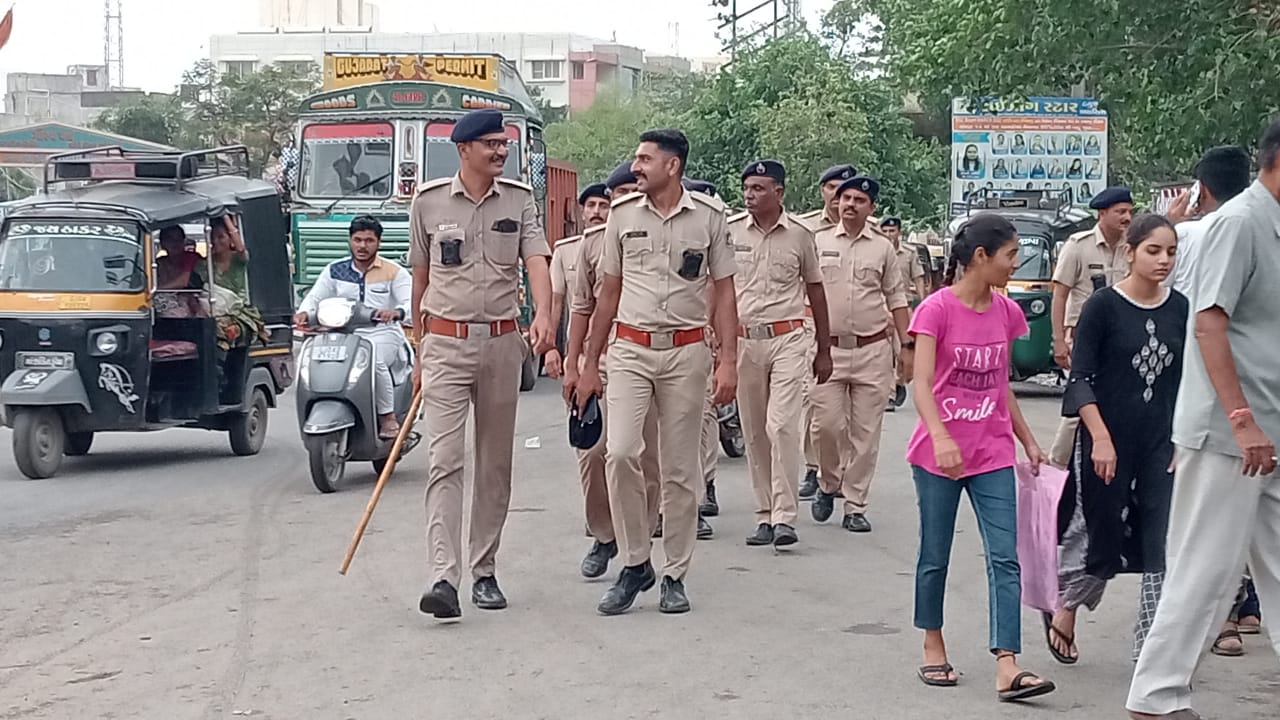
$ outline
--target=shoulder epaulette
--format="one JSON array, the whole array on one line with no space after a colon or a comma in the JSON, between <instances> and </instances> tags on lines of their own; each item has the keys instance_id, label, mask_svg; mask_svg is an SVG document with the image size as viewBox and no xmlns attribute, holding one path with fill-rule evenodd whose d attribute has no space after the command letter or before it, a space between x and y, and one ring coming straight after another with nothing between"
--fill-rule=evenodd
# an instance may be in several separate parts
<instances>
[{"instance_id":1,"label":"shoulder epaulette","mask_svg":"<svg viewBox=\"0 0 1280 720\"><path fill-rule=\"evenodd\" d=\"M815 210L810 211L794 216L803 220L807 220L818 217L820 216L824 209L820 208Z\"/></svg>"},{"instance_id":2,"label":"shoulder epaulette","mask_svg":"<svg viewBox=\"0 0 1280 720\"><path fill-rule=\"evenodd\" d=\"M704 204L719 212L725 212L727 207L723 202L717 198L698 192L688 192L689 196L695 200Z\"/></svg>"},{"instance_id":3,"label":"shoulder epaulette","mask_svg":"<svg viewBox=\"0 0 1280 720\"><path fill-rule=\"evenodd\" d=\"M1093 234L1095 229L1091 228L1090 229L1082 231L1072 234L1068 236L1068 241L1074 241L1079 240Z\"/></svg>"},{"instance_id":4,"label":"shoulder epaulette","mask_svg":"<svg viewBox=\"0 0 1280 720\"><path fill-rule=\"evenodd\" d=\"M497 182L501 183L522 189L532 193L534 189L532 186L523 182L504 177L498 177Z\"/></svg>"},{"instance_id":5,"label":"shoulder epaulette","mask_svg":"<svg viewBox=\"0 0 1280 720\"><path fill-rule=\"evenodd\" d=\"M784 213L790 221L811 235L816 235L815 230L806 223L803 216L799 216L789 212Z\"/></svg>"},{"instance_id":6,"label":"shoulder epaulette","mask_svg":"<svg viewBox=\"0 0 1280 720\"><path fill-rule=\"evenodd\" d=\"M419 194L444 186L452 184L453 177L441 177L419 185L418 190L418 194Z\"/></svg>"},{"instance_id":7,"label":"shoulder epaulette","mask_svg":"<svg viewBox=\"0 0 1280 720\"><path fill-rule=\"evenodd\" d=\"M637 191L620 197L613 200L610 207L617 207L622 204L636 200L643 196L643 194Z\"/></svg>"},{"instance_id":8,"label":"shoulder epaulette","mask_svg":"<svg viewBox=\"0 0 1280 720\"><path fill-rule=\"evenodd\" d=\"M582 235L584 237L587 235L595 234L601 232L605 230L608 225L604 223L603 223L589 227L585 230Z\"/></svg>"},{"instance_id":9,"label":"shoulder epaulette","mask_svg":"<svg viewBox=\"0 0 1280 720\"><path fill-rule=\"evenodd\" d=\"M739 222L749 217L749 211L743 211L742 212L729 216L727 220L728 223L734 223Z\"/></svg>"},{"instance_id":10,"label":"shoulder epaulette","mask_svg":"<svg viewBox=\"0 0 1280 720\"><path fill-rule=\"evenodd\" d=\"M574 243L580 241L584 236L580 234L578 235L570 236L557 241L554 246L556 248Z\"/></svg>"}]
</instances>

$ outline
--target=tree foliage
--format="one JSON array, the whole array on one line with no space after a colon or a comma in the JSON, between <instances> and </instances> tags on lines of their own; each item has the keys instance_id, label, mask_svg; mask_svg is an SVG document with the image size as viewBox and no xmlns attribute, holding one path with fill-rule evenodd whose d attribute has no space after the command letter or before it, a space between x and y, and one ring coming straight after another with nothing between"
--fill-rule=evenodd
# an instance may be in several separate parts
<instances>
[{"instance_id":1,"label":"tree foliage","mask_svg":"<svg viewBox=\"0 0 1280 720\"><path fill-rule=\"evenodd\" d=\"M148 95L105 110L95 120L94 127L114 133L172 147L181 146L185 118L182 106L175 97L162 95Z\"/></svg>"},{"instance_id":2,"label":"tree foliage","mask_svg":"<svg viewBox=\"0 0 1280 720\"><path fill-rule=\"evenodd\" d=\"M648 127L669 126L684 130L691 142L688 176L713 181L730 204L740 203L741 171L749 161L766 158L781 160L788 169L787 204L798 211L820 206L817 178L826 167L848 161L882 180L881 206L920 220L935 219L945 198L946 154L936 144L913 137L911 124L902 114L902 100L886 80L866 73L818 37L805 32L795 32L756 47L739 51L732 66L713 76L684 76L657 78L636 97L604 96L590 109L547 129L550 153L577 164L582 182L594 181L633 152L639 133Z\"/></svg>"},{"instance_id":3,"label":"tree foliage","mask_svg":"<svg viewBox=\"0 0 1280 720\"><path fill-rule=\"evenodd\" d=\"M951 97L1059 95L1081 92L1096 97L1111 115L1111 176L1131 183L1184 177L1200 153L1209 146L1225 143L1251 146L1261 127L1280 110L1280 83L1275 82L1274 69L1280 61L1280 5L1260 0L1125 0L839 0L838 4L875 15L884 26L883 49L888 68L898 83L917 91L939 108Z\"/></svg>"}]
</instances>

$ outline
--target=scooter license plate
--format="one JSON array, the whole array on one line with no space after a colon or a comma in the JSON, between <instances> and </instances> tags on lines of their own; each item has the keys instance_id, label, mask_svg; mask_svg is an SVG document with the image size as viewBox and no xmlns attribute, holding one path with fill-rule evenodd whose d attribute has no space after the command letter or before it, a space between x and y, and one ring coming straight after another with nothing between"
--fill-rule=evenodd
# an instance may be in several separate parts
<instances>
[{"instance_id":1,"label":"scooter license plate","mask_svg":"<svg viewBox=\"0 0 1280 720\"><path fill-rule=\"evenodd\" d=\"M318 347L313 349L313 358L318 361L345 361L347 357L347 347L343 345L334 345Z\"/></svg>"}]
</instances>

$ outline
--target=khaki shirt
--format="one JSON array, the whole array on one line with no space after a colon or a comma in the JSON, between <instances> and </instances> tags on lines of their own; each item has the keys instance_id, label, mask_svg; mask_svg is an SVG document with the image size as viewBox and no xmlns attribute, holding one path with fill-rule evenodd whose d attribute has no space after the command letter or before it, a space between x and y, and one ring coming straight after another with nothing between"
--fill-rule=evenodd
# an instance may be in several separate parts
<instances>
[{"instance_id":1,"label":"khaki shirt","mask_svg":"<svg viewBox=\"0 0 1280 720\"><path fill-rule=\"evenodd\" d=\"M426 183L413 201L410 212L410 250L411 266L430 266L430 282L423 297L422 308L429 316L461 322L487 322L515 319L519 317L520 260L550 254L538 217L532 190L528 185L498 177L485 196L476 201L467 196L459 176ZM460 263L445 266L442 245L460 241Z\"/></svg>"},{"instance_id":2,"label":"khaki shirt","mask_svg":"<svg viewBox=\"0 0 1280 720\"><path fill-rule=\"evenodd\" d=\"M925 271L915 247L902 242L896 252L899 273L903 283L908 302L919 299L916 287L915 281L925 277Z\"/></svg>"},{"instance_id":3,"label":"khaki shirt","mask_svg":"<svg viewBox=\"0 0 1280 720\"><path fill-rule=\"evenodd\" d=\"M817 233L816 242L829 310L832 336L870 336L890 329L892 322L891 311L908 306L899 273L896 253L890 241L866 226L859 235L851 238L842 224Z\"/></svg>"},{"instance_id":4,"label":"khaki shirt","mask_svg":"<svg viewBox=\"0 0 1280 720\"><path fill-rule=\"evenodd\" d=\"M799 220L815 234L836 225L825 216L825 207L817 210L811 211L798 216L797 219Z\"/></svg>"},{"instance_id":5,"label":"khaki shirt","mask_svg":"<svg viewBox=\"0 0 1280 720\"><path fill-rule=\"evenodd\" d=\"M582 245L582 235L577 235L562 240L556 243L551 261L550 273L552 293L564 297L568 297L573 288L575 276Z\"/></svg>"},{"instance_id":6,"label":"khaki shirt","mask_svg":"<svg viewBox=\"0 0 1280 720\"><path fill-rule=\"evenodd\" d=\"M1065 244L1058 258L1052 281L1070 287L1064 326L1068 328L1075 328L1085 301L1094 293L1093 274L1105 275L1107 286L1112 286L1128 274L1128 262L1123 248L1119 242L1114 248L1108 245L1099 227L1095 226L1092 230L1072 235Z\"/></svg>"},{"instance_id":7,"label":"khaki shirt","mask_svg":"<svg viewBox=\"0 0 1280 720\"><path fill-rule=\"evenodd\" d=\"M824 282L819 266L813 234L799 219L784 212L775 226L767 231L756 224L750 213L743 213L729 219L728 224L738 272L735 284L740 324L750 327L783 321L804 318L807 284Z\"/></svg>"},{"instance_id":8,"label":"khaki shirt","mask_svg":"<svg viewBox=\"0 0 1280 720\"><path fill-rule=\"evenodd\" d=\"M602 273L623 278L617 321L641 330L661 332L708 326L709 282L734 276L736 268L726 223L725 208L720 200L685 190L672 214L664 218L651 204L647 195L636 193L614 202L603 236ZM679 274L688 257L700 256L695 273L689 280Z\"/></svg>"},{"instance_id":9,"label":"khaki shirt","mask_svg":"<svg viewBox=\"0 0 1280 720\"><path fill-rule=\"evenodd\" d=\"M601 289L603 278L600 268L603 252L604 224L590 228L586 231L580 244L576 271L570 279L570 292L571 296L570 309L572 313L589 316L593 314Z\"/></svg>"}]
</instances>

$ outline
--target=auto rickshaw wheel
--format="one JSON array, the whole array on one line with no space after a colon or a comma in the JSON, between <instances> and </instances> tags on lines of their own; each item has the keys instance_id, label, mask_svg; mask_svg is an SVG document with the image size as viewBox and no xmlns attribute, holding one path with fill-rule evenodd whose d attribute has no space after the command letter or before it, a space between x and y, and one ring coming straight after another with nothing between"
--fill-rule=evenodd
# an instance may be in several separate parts
<instances>
[{"instance_id":1,"label":"auto rickshaw wheel","mask_svg":"<svg viewBox=\"0 0 1280 720\"><path fill-rule=\"evenodd\" d=\"M92 445L94 438L94 432L69 432L67 436L65 447L65 454L68 456L84 456L88 454Z\"/></svg>"},{"instance_id":2,"label":"auto rickshaw wheel","mask_svg":"<svg viewBox=\"0 0 1280 720\"><path fill-rule=\"evenodd\" d=\"M53 407L18 407L13 409L13 450L16 463L23 474L32 479L45 479L53 476L61 465L66 444L66 433L59 412Z\"/></svg>"},{"instance_id":3,"label":"auto rickshaw wheel","mask_svg":"<svg viewBox=\"0 0 1280 720\"><path fill-rule=\"evenodd\" d=\"M248 411L235 417L230 424L230 442L233 452L239 456L247 456L256 455L261 449L264 443L268 424L269 403L266 396L261 389L255 389L253 396L253 400Z\"/></svg>"},{"instance_id":4,"label":"auto rickshaw wheel","mask_svg":"<svg viewBox=\"0 0 1280 720\"><path fill-rule=\"evenodd\" d=\"M322 435L309 435L304 438L308 453L310 474L316 489L326 494L335 492L345 473L345 459L342 452L343 439L346 429Z\"/></svg>"}]
</instances>

